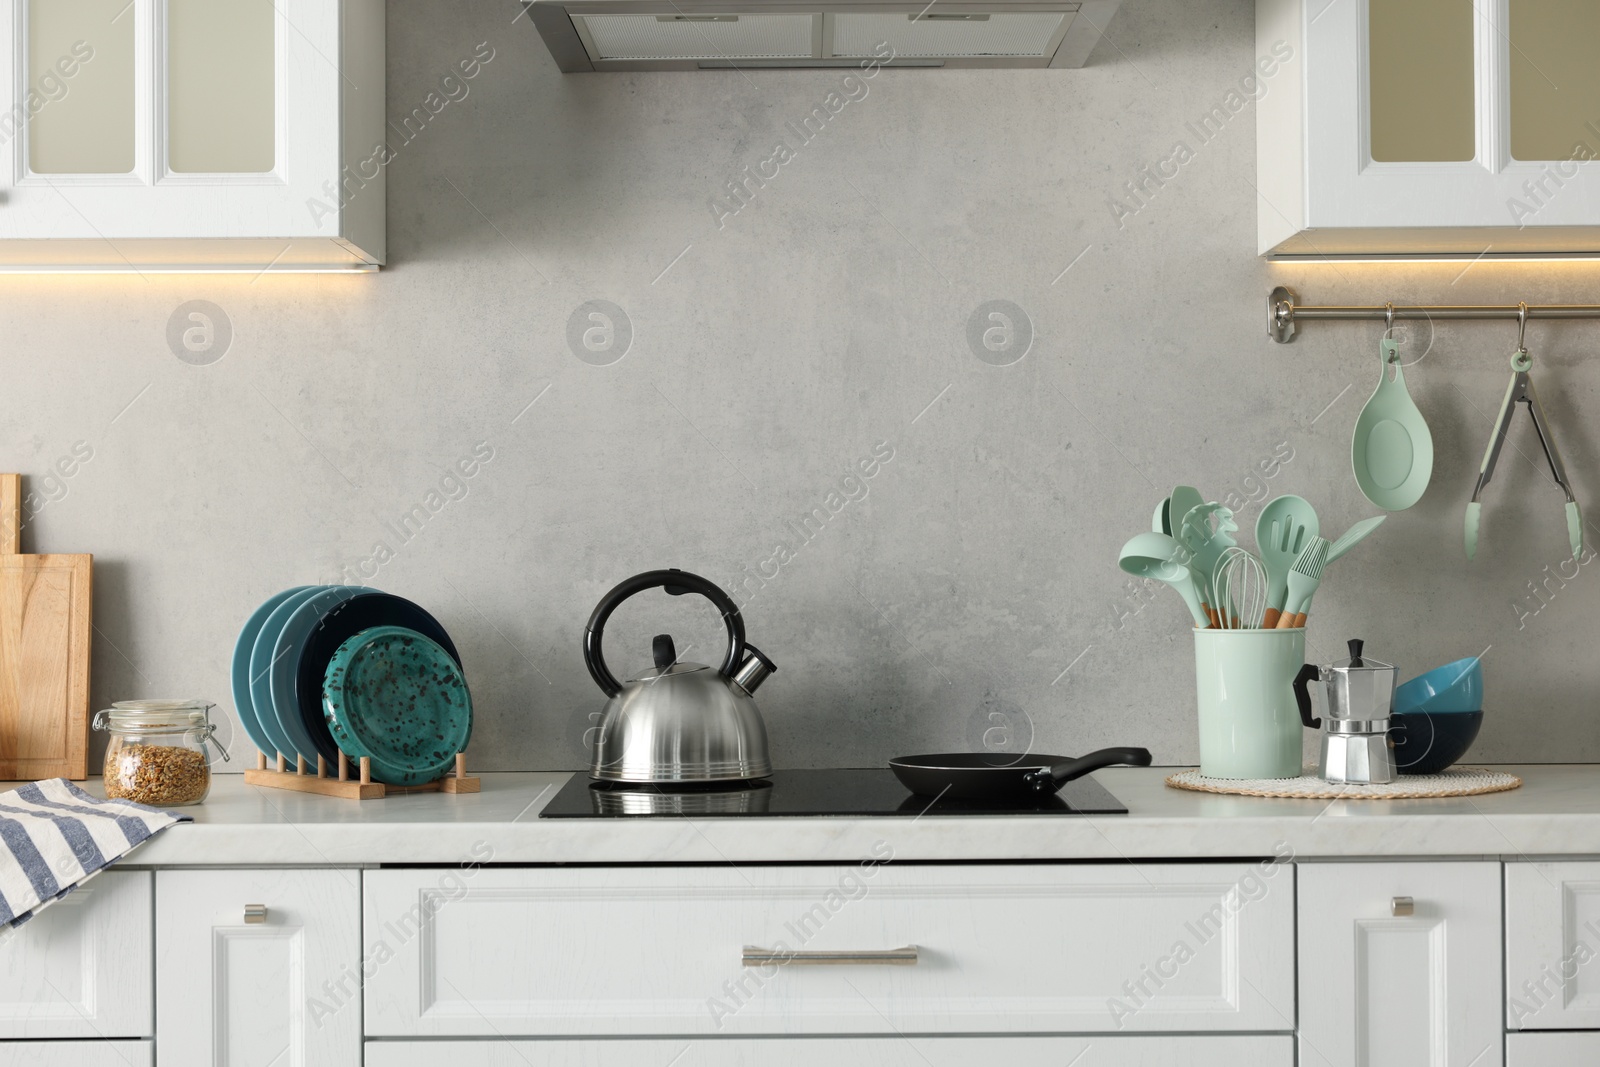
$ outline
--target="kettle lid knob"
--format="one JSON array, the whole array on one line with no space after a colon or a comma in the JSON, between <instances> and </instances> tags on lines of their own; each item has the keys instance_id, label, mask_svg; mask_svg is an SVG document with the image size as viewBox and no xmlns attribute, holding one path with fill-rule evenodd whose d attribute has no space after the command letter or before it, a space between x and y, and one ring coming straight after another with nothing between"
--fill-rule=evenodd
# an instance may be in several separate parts
<instances>
[{"instance_id":1,"label":"kettle lid knob","mask_svg":"<svg viewBox=\"0 0 1600 1067\"><path fill-rule=\"evenodd\" d=\"M656 670L665 671L674 665L677 661L678 657L672 637L668 633L655 636L652 643L652 654Z\"/></svg>"},{"instance_id":2,"label":"kettle lid knob","mask_svg":"<svg viewBox=\"0 0 1600 1067\"><path fill-rule=\"evenodd\" d=\"M1362 639L1356 638L1348 640L1347 644L1350 654L1349 666L1359 668L1364 666L1362 655L1364 644Z\"/></svg>"}]
</instances>

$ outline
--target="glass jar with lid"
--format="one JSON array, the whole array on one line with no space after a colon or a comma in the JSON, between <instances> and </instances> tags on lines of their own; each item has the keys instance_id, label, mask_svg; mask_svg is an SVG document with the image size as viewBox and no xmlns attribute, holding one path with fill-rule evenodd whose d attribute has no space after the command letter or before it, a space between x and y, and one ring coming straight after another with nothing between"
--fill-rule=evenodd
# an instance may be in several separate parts
<instances>
[{"instance_id":1,"label":"glass jar with lid","mask_svg":"<svg viewBox=\"0 0 1600 1067\"><path fill-rule=\"evenodd\" d=\"M211 781L209 744L216 745L208 711L215 705L199 700L133 700L114 703L111 709L96 712L94 728L109 731L110 737L103 768L106 797L162 807L195 804L206 799ZM227 752L217 745L219 753L227 760Z\"/></svg>"}]
</instances>

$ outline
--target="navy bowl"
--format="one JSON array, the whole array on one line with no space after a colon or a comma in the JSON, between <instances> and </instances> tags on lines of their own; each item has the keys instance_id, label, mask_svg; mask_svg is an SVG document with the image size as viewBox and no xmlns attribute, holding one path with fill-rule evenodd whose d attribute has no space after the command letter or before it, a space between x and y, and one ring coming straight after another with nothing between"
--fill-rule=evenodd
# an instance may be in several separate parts
<instances>
[{"instance_id":1,"label":"navy bowl","mask_svg":"<svg viewBox=\"0 0 1600 1067\"><path fill-rule=\"evenodd\" d=\"M1398 773L1410 775L1436 774L1460 760L1475 741L1483 721L1483 710L1462 712L1438 712L1414 711L1390 714L1390 736L1394 743L1394 757Z\"/></svg>"}]
</instances>

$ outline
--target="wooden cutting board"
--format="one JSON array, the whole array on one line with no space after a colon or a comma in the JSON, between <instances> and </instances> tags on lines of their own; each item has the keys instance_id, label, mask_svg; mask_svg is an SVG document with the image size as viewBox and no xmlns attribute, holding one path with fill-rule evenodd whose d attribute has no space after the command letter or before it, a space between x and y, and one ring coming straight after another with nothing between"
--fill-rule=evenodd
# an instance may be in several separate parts
<instances>
[{"instance_id":1,"label":"wooden cutting board","mask_svg":"<svg viewBox=\"0 0 1600 1067\"><path fill-rule=\"evenodd\" d=\"M84 554L20 554L21 476L0 474L0 780L31 780L60 777L82 780L87 777L87 762L92 555Z\"/></svg>"}]
</instances>

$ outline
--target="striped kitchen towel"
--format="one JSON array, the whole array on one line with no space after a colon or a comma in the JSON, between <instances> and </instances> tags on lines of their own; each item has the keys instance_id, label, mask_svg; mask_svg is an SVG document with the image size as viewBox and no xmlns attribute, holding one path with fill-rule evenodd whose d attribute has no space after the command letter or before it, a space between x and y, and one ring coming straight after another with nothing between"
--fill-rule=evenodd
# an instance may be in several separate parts
<instances>
[{"instance_id":1,"label":"striped kitchen towel","mask_svg":"<svg viewBox=\"0 0 1600 1067\"><path fill-rule=\"evenodd\" d=\"M161 830L192 818L128 801L98 799L60 777L31 784L0 794L0 928L20 925Z\"/></svg>"}]
</instances>

